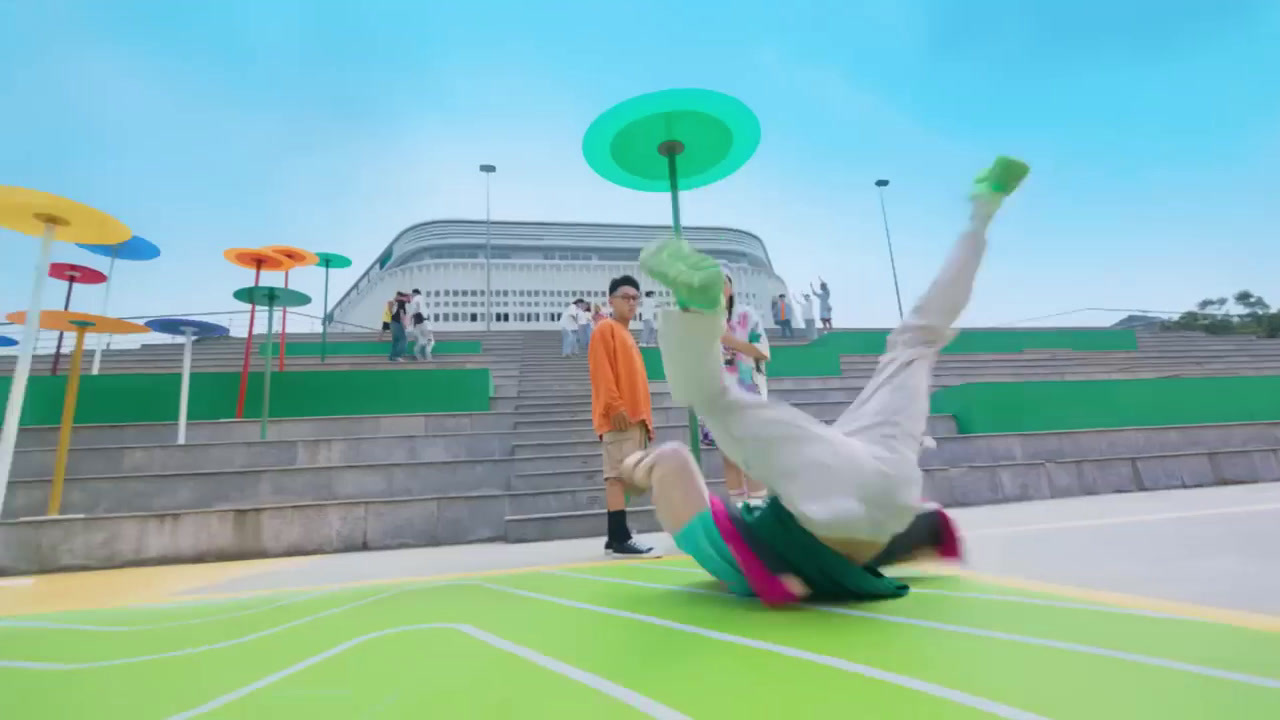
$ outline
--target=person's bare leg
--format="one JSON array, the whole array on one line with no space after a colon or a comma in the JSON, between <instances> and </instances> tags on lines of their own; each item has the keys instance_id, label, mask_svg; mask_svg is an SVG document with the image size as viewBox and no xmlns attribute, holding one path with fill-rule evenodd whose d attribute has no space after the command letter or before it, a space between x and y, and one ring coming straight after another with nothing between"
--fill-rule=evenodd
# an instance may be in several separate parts
<instances>
[{"instance_id":1,"label":"person's bare leg","mask_svg":"<svg viewBox=\"0 0 1280 720\"><path fill-rule=\"evenodd\" d=\"M625 510L627 502L626 489L622 480L610 478L605 480L605 499L606 509L610 511Z\"/></svg>"},{"instance_id":2,"label":"person's bare leg","mask_svg":"<svg viewBox=\"0 0 1280 720\"><path fill-rule=\"evenodd\" d=\"M649 491L660 524L665 532L675 536L696 516L709 508L709 493L702 473L689 450L679 443L667 443L644 452L634 454L624 462L622 470L625 481L639 492Z\"/></svg>"},{"instance_id":3,"label":"person's bare leg","mask_svg":"<svg viewBox=\"0 0 1280 720\"><path fill-rule=\"evenodd\" d=\"M745 477L740 467L727 457L722 457L722 461L726 486L731 502L736 503L746 502L748 493Z\"/></svg>"},{"instance_id":4,"label":"person's bare leg","mask_svg":"<svg viewBox=\"0 0 1280 720\"><path fill-rule=\"evenodd\" d=\"M768 498L769 492L767 488L750 476L743 473L748 499L752 501L762 501Z\"/></svg>"}]
</instances>

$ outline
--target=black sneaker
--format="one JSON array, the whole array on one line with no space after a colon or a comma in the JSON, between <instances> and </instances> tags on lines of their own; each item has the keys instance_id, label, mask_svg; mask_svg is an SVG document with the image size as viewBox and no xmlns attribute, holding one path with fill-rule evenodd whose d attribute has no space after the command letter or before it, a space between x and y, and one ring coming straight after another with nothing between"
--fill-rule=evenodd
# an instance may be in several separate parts
<instances>
[{"instance_id":1,"label":"black sneaker","mask_svg":"<svg viewBox=\"0 0 1280 720\"><path fill-rule=\"evenodd\" d=\"M619 559L654 559L662 557L662 553L654 548L640 544L633 539L621 543L607 542L605 548L606 555Z\"/></svg>"}]
</instances>

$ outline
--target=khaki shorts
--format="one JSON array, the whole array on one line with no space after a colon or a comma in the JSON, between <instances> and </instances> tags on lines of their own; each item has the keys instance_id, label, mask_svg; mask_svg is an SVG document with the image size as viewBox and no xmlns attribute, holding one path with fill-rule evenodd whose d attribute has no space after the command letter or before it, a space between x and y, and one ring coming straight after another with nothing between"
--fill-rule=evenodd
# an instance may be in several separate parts
<instances>
[{"instance_id":1,"label":"khaki shorts","mask_svg":"<svg viewBox=\"0 0 1280 720\"><path fill-rule=\"evenodd\" d=\"M618 479L622 477L621 468L623 461L632 454L648 447L648 431L645 423L638 423L624 431L612 431L602 435L603 462L603 475L605 479Z\"/></svg>"}]
</instances>

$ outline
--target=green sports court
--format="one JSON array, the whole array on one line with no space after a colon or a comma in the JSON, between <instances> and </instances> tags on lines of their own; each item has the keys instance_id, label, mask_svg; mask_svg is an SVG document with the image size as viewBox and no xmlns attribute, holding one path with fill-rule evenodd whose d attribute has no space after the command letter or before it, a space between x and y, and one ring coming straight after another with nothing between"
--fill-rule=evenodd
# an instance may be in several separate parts
<instances>
[{"instance_id":1,"label":"green sports court","mask_svg":"<svg viewBox=\"0 0 1280 720\"><path fill-rule=\"evenodd\" d=\"M589 564L443 579L263 593L86 611L16 615L0 619L0 695L11 718L484 717L635 717L680 718L835 716L878 718L1263 718L1280 716L1280 634L1204 618L1038 592L965 576L911 568L902 571L914 588L905 600L770 611L756 602L726 595L685 556L646 563Z\"/></svg>"}]
</instances>

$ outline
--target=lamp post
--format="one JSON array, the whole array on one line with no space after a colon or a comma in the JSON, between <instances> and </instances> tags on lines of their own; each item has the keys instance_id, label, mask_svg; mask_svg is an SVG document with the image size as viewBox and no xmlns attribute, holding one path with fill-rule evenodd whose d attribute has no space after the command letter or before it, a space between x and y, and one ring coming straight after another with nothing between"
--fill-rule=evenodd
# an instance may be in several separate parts
<instances>
[{"instance_id":1,"label":"lamp post","mask_svg":"<svg viewBox=\"0 0 1280 720\"><path fill-rule=\"evenodd\" d=\"M879 190L879 197L889 256L895 291L895 296L900 319L903 320L903 312L896 266L887 218L887 213L885 208L884 193L884 188L890 184L889 179L879 179L875 181L875 185Z\"/></svg>"},{"instance_id":2,"label":"lamp post","mask_svg":"<svg viewBox=\"0 0 1280 720\"><path fill-rule=\"evenodd\" d=\"M485 265L486 279L485 326L487 331L491 330L492 303L491 272L491 226L490 203L490 182L491 176L497 169L493 164L480 164L479 169L485 176L486 215L485 219L486 239Z\"/></svg>"}]
</instances>

